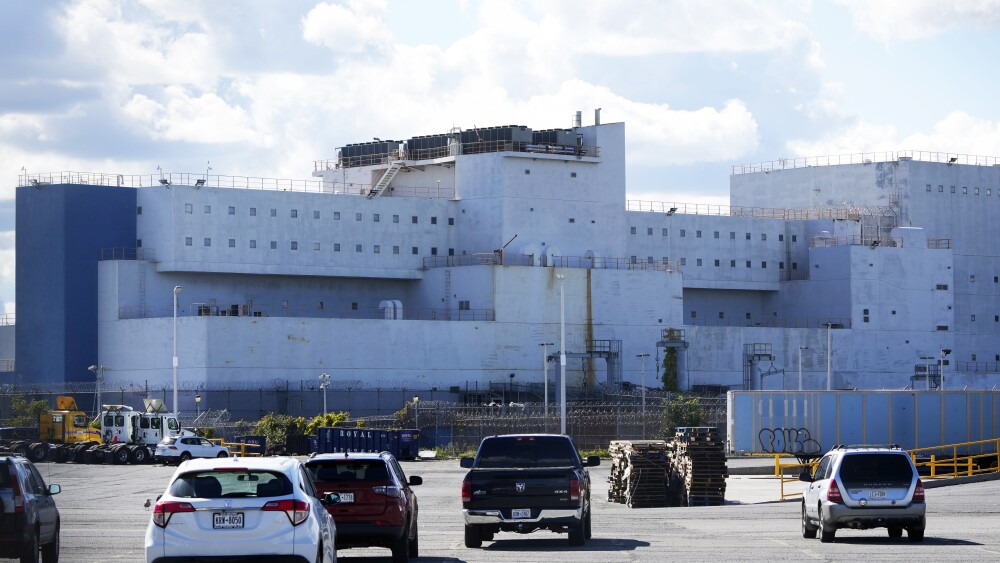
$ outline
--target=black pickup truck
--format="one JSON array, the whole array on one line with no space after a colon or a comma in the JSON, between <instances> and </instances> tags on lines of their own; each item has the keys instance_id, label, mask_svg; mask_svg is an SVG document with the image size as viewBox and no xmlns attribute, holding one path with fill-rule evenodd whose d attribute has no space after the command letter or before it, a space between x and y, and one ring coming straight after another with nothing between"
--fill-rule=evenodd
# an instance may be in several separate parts
<instances>
[{"instance_id":1,"label":"black pickup truck","mask_svg":"<svg viewBox=\"0 0 1000 563\"><path fill-rule=\"evenodd\" d=\"M592 456L582 460L571 438L564 435L530 434L493 436L483 439L475 458L461 458L461 466L470 469L462 483L462 496L465 525L465 546L472 548L481 547L483 541L491 541L497 532L529 533L540 529L569 534L570 545L583 545L591 536L591 484L587 467L600 465L600 457Z\"/></svg>"}]
</instances>

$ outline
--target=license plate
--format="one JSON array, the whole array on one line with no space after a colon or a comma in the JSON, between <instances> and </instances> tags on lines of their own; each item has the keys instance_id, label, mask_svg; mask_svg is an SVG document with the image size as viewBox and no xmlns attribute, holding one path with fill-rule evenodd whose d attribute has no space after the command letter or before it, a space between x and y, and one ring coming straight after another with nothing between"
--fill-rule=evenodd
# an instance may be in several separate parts
<instances>
[{"instance_id":1,"label":"license plate","mask_svg":"<svg viewBox=\"0 0 1000 563\"><path fill-rule=\"evenodd\" d=\"M531 518L531 509L512 509L511 514L512 519L526 519Z\"/></svg>"},{"instance_id":2,"label":"license plate","mask_svg":"<svg viewBox=\"0 0 1000 563\"><path fill-rule=\"evenodd\" d=\"M886 499L887 495L885 490L870 490L868 495L870 499Z\"/></svg>"},{"instance_id":3,"label":"license plate","mask_svg":"<svg viewBox=\"0 0 1000 563\"><path fill-rule=\"evenodd\" d=\"M339 493L340 503L355 503L355 493Z\"/></svg>"},{"instance_id":4,"label":"license plate","mask_svg":"<svg viewBox=\"0 0 1000 563\"><path fill-rule=\"evenodd\" d=\"M217 529L221 529L244 528L244 513L226 512L220 513L213 513L213 528Z\"/></svg>"}]
</instances>

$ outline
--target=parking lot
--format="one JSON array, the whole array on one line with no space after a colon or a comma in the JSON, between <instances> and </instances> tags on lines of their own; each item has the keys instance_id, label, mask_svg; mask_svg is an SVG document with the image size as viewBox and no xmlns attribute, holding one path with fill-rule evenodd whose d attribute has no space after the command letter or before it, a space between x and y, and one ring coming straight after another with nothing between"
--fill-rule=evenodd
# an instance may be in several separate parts
<instances>
[{"instance_id":1,"label":"parking lot","mask_svg":"<svg viewBox=\"0 0 1000 563\"><path fill-rule=\"evenodd\" d=\"M592 468L594 516L593 538L585 547L570 548L565 536L542 531L527 535L499 534L495 542L486 542L481 550L464 548L459 486L464 472L456 460L403 462L407 475L422 475L425 484L415 488L419 496L420 560L453 562L464 561L547 561L599 562L632 560L639 561L726 561L987 560L1000 560L1000 537L995 530L1000 518L1000 480L927 489L928 519L925 541L921 544L889 539L884 529L838 532L836 543L827 544L801 538L798 502L779 502L779 484L773 477L744 475L729 477L725 506L637 509L606 502L608 465ZM142 504L162 492L175 468L156 465L83 465L44 463L38 466L48 483L59 483L64 490L56 499L62 516L61 559L68 562L143 561L143 536L151 514ZM340 561L389 561L389 550L367 549L339 551Z\"/></svg>"}]
</instances>

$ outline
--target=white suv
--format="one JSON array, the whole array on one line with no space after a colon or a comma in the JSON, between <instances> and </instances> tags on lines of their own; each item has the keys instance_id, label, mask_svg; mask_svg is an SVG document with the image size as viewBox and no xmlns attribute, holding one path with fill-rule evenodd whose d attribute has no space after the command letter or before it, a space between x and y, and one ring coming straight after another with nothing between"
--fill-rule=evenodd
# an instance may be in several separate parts
<instances>
[{"instance_id":1,"label":"white suv","mask_svg":"<svg viewBox=\"0 0 1000 563\"><path fill-rule=\"evenodd\" d=\"M917 471L909 455L897 446L834 446L820 461L812 475L804 471L799 479L810 484L803 494L802 508L802 533L804 538L815 538L819 531L823 542L833 541L837 530L845 528L862 529L886 527L890 538L900 538L905 528L910 542L923 541L925 528L925 492Z\"/></svg>"},{"instance_id":2,"label":"white suv","mask_svg":"<svg viewBox=\"0 0 1000 563\"><path fill-rule=\"evenodd\" d=\"M164 563L188 561L195 557L200 561L246 559L327 563L336 562L335 524L316 492L312 479L300 460L283 457L262 458L227 458L190 460L181 464L174 473L165 492L157 499L145 538L146 563Z\"/></svg>"}]
</instances>

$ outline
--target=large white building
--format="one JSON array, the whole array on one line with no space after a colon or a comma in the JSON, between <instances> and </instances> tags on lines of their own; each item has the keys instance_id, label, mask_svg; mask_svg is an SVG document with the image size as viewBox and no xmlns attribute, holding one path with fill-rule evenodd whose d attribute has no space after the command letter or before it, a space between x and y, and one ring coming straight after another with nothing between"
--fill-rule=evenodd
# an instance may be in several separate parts
<instances>
[{"instance_id":1,"label":"large white building","mask_svg":"<svg viewBox=\"0 0 1000 563\"><path fill-rule=\"evenodd\" d=\"M324 372L369 387L467 388L492 382L542 382L544 353L558 354L564 315L567 382L572 386L658 385L657 361L668 347L678 351L681 388L881 388L937 386L943 369L945 388L992 388L1000 379L1000 252L996 245L995 206L1000 206L1000 169L994 160L933 153L902 153L733 167L730 207L626 200L624 123L545 131L509 126L344 146L333 161L315 162L312 181L174 174L147 176L52 174L26 176L18 190L16 370L21 381L82 381L92 377L87 365L112 366L103 375L109 386L171 380L175 323L179 379L187 384L218 386L309 380ZM559 360L547 364L552 378L559 372ZM174 286L181 288L174 315Z\"/></svg>"}]
</instances>

